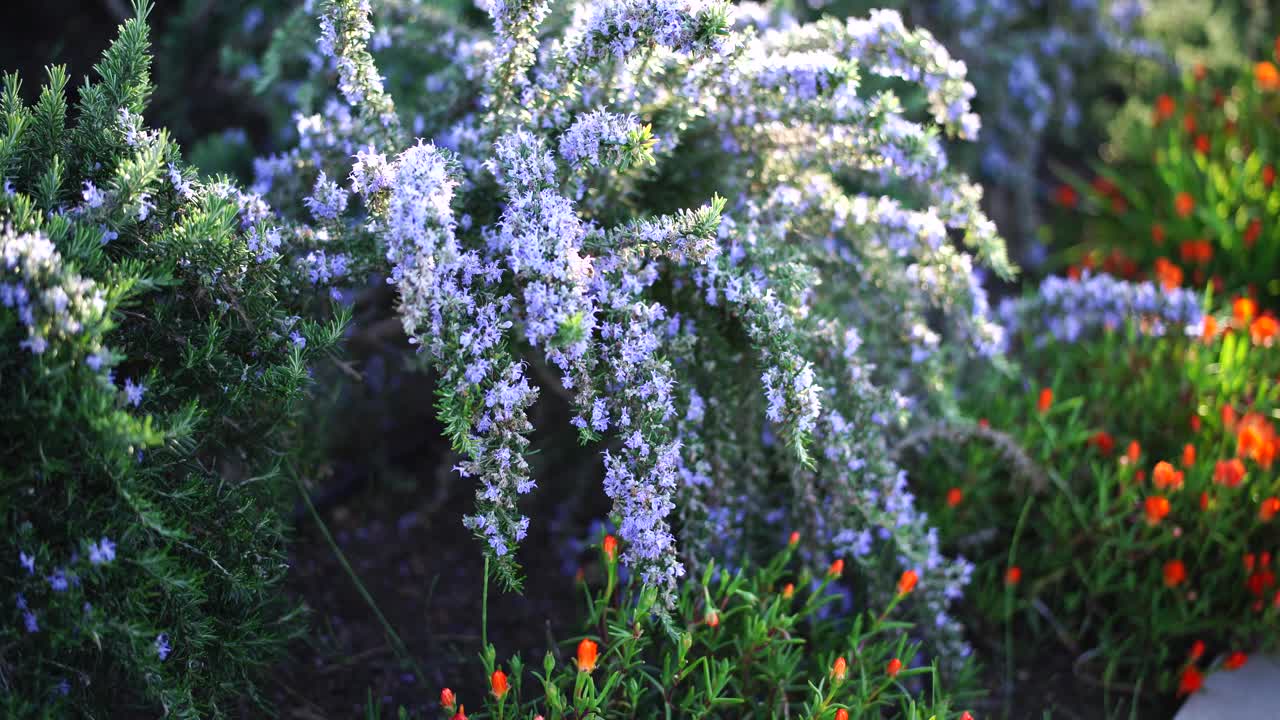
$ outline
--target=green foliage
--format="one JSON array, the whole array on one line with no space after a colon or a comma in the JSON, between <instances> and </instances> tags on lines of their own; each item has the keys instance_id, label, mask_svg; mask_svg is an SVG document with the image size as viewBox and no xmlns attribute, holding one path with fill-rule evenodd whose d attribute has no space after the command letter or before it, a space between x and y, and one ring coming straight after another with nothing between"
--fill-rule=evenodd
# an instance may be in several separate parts
<instances>
[{"instance_id":1,"label":"green foliage","mask_svg":"<svg viewBox=\"0 0 1280 720\"><path fill-rule=\"evenodd\" d=\"M0 572L8 620L0 628L1 714L7 717L132 716L222 717L243 698L255 699L254 677L298 628L299 611L278 592L287 567L280 509L295 471L296 420L309 383L309 366L335 345L345 320L303 320L309 297L290 269L265 252L272 229L245 204L246 197L225 180L199 182L165 132L147 129L140 120L152 92L146 2L140 1L97 67L98 80L81 85L73 110L65 98L66 74L54 67L34 106L24 105L19 78L6 75L0 103L0 246L0 379L0 527L6 540Z\"/></svg>"},{"instance_id":2,"label":"green foliage","mask_svg":"<svg viewBox=\"0 0 1280 720\"><path fill-rule=\"evenodd\" d=\"M1280 188L1276 187L1277 144L1273 117L1280 108L1280 84L1267 79L1275 65L1260 62L1261 76L1253 65L1187 72L1180 87L1157 97L1138 132L1119 139L1130 151L1126 158L1097 168L1097 179L1092 182L1064 171L1075 192L1076 206L1071 193L1059 194L1060 204L1071 206L1060 214L1054 238L1071 246L1070 259L1087 267L1099 266L1130 277L1147 275L1165 285L1201 287L1212 280L1218 293L1255 293L1266 306L1275 306L1280 296L1280 280L1274 272L1280 261Z\"/></svg>"},{"instance_id":3,"label":"green foliage","mask_svg":"<svg viewBox=\"0 0 1280 720\"><path fill-rule=\"evenodd\" d=\"M958 691L943 690L936 661L913 662L922 648L911 640L913 624L893 618L896 607L913 603L911 592L900 593L881 611L848 616L831 607L842 600L841 564L818 574L797 562L795 541L765 564L734 571L709 565L699 578L685 584L668 626L651 615L657 594L635 582L620 583L613 537L606 537L601 557L606 577L599 587L582 586L585 603L580 633L546 654L538 668L528 668L518 655L500 663L493 643L485 646L480 659L490 692L482 699L456 696L451 689L441 693L446 718L471 707L465 718L642 718L693 717L772 718L777 717L834 718L842 709L855 718L891 716L913 720L958 718L964 703L974 697L972 674L966 669L953 679Z\"/></svg>"},{"instance_id":4,"label":"green foliage","mask_svg":"<svg viewBox=\"0 0 1280 720\"><path fill-rule=\"evenodd\" d=\"M973 434L963 427L937 433L922 460L934 503L931 514L951 545L981 542L988 561L980 564L970 593L984 626L1008 629L1011 665L1047 645L1061 645L1078 660L1077 673L1097 679L1115 695L1129 695L1149 712L1174 699L1193 642L1204 641L1210 651L1197 665L1210 670L1218 653L1274 649L1279 641L1274 558L1280 545L1280 522L1269 504L1280 492L1275 466L1275 423L1280 411L1280 357L1270 337L1251 342L1247 315L1217 321L1228 331L1208 339L1181 337L1154 338L1140 333L1136 323L1089 344L1025 343L1023 371L1032 384L1029 389L1019 375L992 376L973 389L968 409L989 422L991 436L1008 438L1025 448L1028 462L1018 469L1000 455L1000 442L971 442ZM1039 386L1053 391L1047 410L1038 408ZM1007 582L1007 571L1019 568L1018 583Z\"/></svg>"}]
</instances>

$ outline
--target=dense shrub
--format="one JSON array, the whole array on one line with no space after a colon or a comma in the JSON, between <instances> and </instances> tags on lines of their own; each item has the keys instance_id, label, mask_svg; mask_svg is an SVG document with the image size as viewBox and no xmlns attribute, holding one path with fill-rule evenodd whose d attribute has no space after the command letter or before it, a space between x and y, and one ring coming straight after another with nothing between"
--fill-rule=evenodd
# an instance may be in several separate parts
<instances>
[{"instance_id":1,"label":"dense shrub","mask_svg":"<svg viewBox=\"0 0 1280 720\"><path fill-rule=\"evenodd\" d=\"M649 611L657 595L637 582L618 583L616 538L605 536L601 551L606 577L597 589L583 589L587 601L580 634L545 655L539 669L528 670L518 656L501 663L492 644L480 656L490 692L482 698L469 698L448 688L441 690L442 717L465 718L467 705L475 716L483 705L485 717L607 718L720 717L783 717L789 714L815 718L880 717L887 713L909 720L973 718L957 707L971 691L969 673L957 680L959 693L945 691L936 664L920 664L920 645L908 639L912 625L894 619L895 608L912 594L918 579L911 570L896 579L895 593L879 612L859 612L852 618L832 610L843 598L835 589L844 571L841 560L817 573L795 562L796 534L787 549L762 566L731 572L709 565L699 578L685 581L672 613L677 629L672 643Z\"/></svg>"},{"instance_id":2,"label":"dense shrub","mask_svg":"<svg viewBox=\"0 0 1280 720\"><path fill-rule=\"evenodd\" d=\"M374 26L369 2L317 4L318 52L281 32L270 65L287 69L298 52L311 53L311 69L295 96L316 101L298 112L296 148L257 162L256 187L279 207L324 225L329 239L297 253L343 253L352 266L390 274L405 332L437 374L441 417L461 458L457 470L477 484L477 511L465 520L508 583L517 583L516 550L530 521L519 510L519 498L543 481L527 461L530 407L542 388L564 398L571 409L571 431L604 455L603 482L625 548L620 558L672 607L686 566L700 568L716 556L734 563L788 526L803 528L810 557L848 556L873 602L893 595L882 579L908 567L922 574L912 606L958 659L966 650L945 609L960 594L969 565L944 559L887 447L912 412L947 412L950 359L996 348L999 337L967 247L1001 273L1011 272L994 228L978 208L981 190L947 167L941 136L972 137L978 128L963 71L927 33L907 29L895 13L785 28L762 27L719 3L610 2L557 10L542 2L489 6L494 35L435 12L406 15L396 3L380 5L392 25ZM401 25L434 41L399 49L432 68L413 92L392 99L370 54L371 42L393 57Z\"/></svg>"},{"instance_id":3,"label":"dense shrub","mask_svg":"<svg viewBox=\"0 0 1280 720\"><path fill-rule=\"evenodd\" d=\"M1098 268L1128 277L1146 276L1168 287L1202 287L1211 281L1217 293L1248 293L1269 307L1276 307L1280 286L1275 270L1280 264L1280 236L1276 221L1280 190L1276 185L1275 113L1280 106L1280 70L1268 59L1254 65L1213 72L1202 66L1187 73L1180 89L1156 97L1146 127L1147 137L1127 138L1126 143L1146 151L1123 161L1101 166L1091 184L1075 176L1056 193L1059 205L1064 206L1056 234L1058 241L1075 245L1072 258L1081 268Z\"/></svg>"},{"instance_id":4,"label":"dense shrub","mask_svg":"<svg viewBox=\"0 0 1280 720\"><path fill-rule=\"evenodd\" d=\"M0 669L5 689L0 702L5 717L138 716L164 711L177 717L216 717L253 692L254 673L296 628L296 610L277 594L286 567L279 507L300 443L293 422L308 385L307 364L334 343L342 324L303 320L307 290L275 250L282 238L263 205L225 180L199 181L164 131L147 128L142 119L151 91L145 1L95 68L99 79L81 84L73 111L67 106L65 70L53 66L34 106L25 105L17 75L5 76L0 108L0 357L0 523L4 529L3 593L9 619L0 628Z\"/></svg>"},{"instance_id":5,"label":"dense shrub","mask_svg":"<svg viewBox=\"0 0 1280 720\"><path fill-rule=\"evenodd\" d=\"M1276 647L1280 596L1275 583L1280 483L1275 473L1275 411L1280 400L1275 320L1258 316L1250 300L1237 301L1229 314L1200 317L1194 294L1088 275L1077 282L1049 279L1039 293L1019 302L1021 374L991 375L972 389L970 407L983 424L975 427L939 427L913 438L909 444L926 459L934 514L948 543L986 541L995 562L980 564L971 597L991 627L1005 624L1019 641L1006 649L1025 658L1044 643L1060 643L1077 658L1077 673L1102 681L1114 694L1140 696L1147 710L1197 688L1204 670L1235 667L1252 652ZM1026 450L1014 463L1005 456L1009 439Z\"/></svg>"}]
</instances>

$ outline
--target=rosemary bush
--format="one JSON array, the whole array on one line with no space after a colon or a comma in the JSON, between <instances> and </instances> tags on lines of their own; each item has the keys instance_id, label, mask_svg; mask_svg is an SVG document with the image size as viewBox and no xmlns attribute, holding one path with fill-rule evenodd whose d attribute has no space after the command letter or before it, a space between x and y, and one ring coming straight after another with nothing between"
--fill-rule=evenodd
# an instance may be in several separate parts
<instances>
[{"instance_id":1,"label":"rosemary bush","mask_svg":"<svg viewBox=\"0 0 1280 720\"><path fill-rule=\"evenodd\" d=\"M992 352L1000 343L970 251L994 270L1011 275L1001 239L979 208L980 189L947 165L942 137L972 138L979 130L963 68L926 32L906 28L896 12L782 28L765 27L718 2L489 3L490 31L410 4L346 0L307 5L281 27L264 67L283 83L289 67L302 67L294 148L256 162L255 188L291 218L323 228L289 250L320 265L340 256L353 277L381 273L396 290L402 329L438 378L440 416L459 455L458 473L476 484L476 512L464 519L508 585L518 585L517 550L531 520L520 513L519 498L545 481L529 463L530 407L544 389L566 398L573 434L603 456L603 483L624 548L620 560L658 593L657 612L668 619L687 568L701 569L715 557L734 564L788 527L802 528L808 557L848 557L868 603L883 602L895 592L883 579L909 568L922 576L909 608L954 660L968 651L946 607L961 594L969 564L945 558L887 448L914 412L949 412L949 369L954 358ZM388 89L404 70L375 66L373 52L413 57L417 86L394 98Z\"/></svg>"},{"instance_id":2,"label":"rosemary bush","mask_svg":"<svg viewBox=\"0 0 1280 720\"><path fill-rule=\"evenodd\" d=\"M25 104L18 76L5 75L0 100L0 326L0 438L0 515L6 547L0 576L9 619L0 629L0 704L6 717L131 716L164 712L177 717L219 717L254 692L254 676L297 628L297 610L278 595L286 567L279 509L302 440L292 431L309 383L307 365L335 343L343 322L309 320L310 284L276 252L284 238L262 205L224 179L199 179L166 133L143 124L151 86L146 4L143 0L70 105L65 70L53 66L34 106Z\"/></svg>"}]
</instances>

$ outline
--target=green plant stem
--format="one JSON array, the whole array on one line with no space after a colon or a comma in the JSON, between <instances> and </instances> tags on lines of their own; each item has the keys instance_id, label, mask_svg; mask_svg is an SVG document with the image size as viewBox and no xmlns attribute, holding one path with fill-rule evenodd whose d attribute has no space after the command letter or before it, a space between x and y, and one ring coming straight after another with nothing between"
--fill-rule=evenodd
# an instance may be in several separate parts
<instances>
[{"instance_id":1,"label":"green plant stem","mask_svg":"<svg viewBox=\"0 0 1280 720\"><path fill-rule=\"evenodd\" d=\"M484 560L484 574L482 588L482 626L481 631L482 649L488 647L487 636L487 609L488 587L490 560L486 553Z\"/></svg>"},{"instance_id":2,"label":"green plant stem","mask_svg":"<svg viewBox=\"0 0 1280 720\"><path fill-rule=\"evenodd\" d=\"M413 656L409 653L406 645L382 612L373 598L350 565L344 554L336 543L322 518L314 506L309 494L299 478L297 483L298 489L311 516L316 523L335 557L353 583L358 592L376 616L392 644L393 648L402 660L410 664L420 683L427 685L425 674Z\"/></svg>"}]
</instances>

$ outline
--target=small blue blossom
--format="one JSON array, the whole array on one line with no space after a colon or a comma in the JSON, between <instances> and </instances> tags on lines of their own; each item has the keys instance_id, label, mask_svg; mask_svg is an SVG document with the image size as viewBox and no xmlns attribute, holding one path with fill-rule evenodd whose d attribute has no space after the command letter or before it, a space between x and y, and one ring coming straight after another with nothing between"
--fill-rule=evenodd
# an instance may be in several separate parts
<instances>
[{"instance_id":1,"label":"small blue blossom","mask_svg":"<svg viewBox=\"0 0 1280 720\"><path fill-rule=\"evenodd\" d=\"M19 556L21 566L27 570L28 574L34 574L35 570L35 557L24 552L20 551Z\"/></svg>"},{"instance_id":2,"label":"small blue blossom","mask_svg":"<svg viewBox=\"0 0 1280 720\"><path fill-rule=\"evenodd\" d=\"M113 562L116 556L116 545L106 537L102 537L98 543L91 543L89 549L89 554L90 562L95 565L106 564Z\"/></svg>"},{"instance_id":3,"label":"small blue blossom","mask_svg":"<svg viewBox=\"0 0 1280 720\"><path fill-rule=\"evenodd\" d=\"M168 636L164 633L160 633L155 639L153 643L155 651L161 662L165 661L170 654L172 650Z\"/></svg>"},{"instance_id":4,"label":"small blue blossom","mask_svg":"<svg viewBox=\"0 0 1280 720\"><path fill-rule=\"evenodd\" d=\"M126 378L124 389L127 403L135 407L140 405L147 387L140 383L135 383L132 378Z\"/></svg>"}]
</instances>

